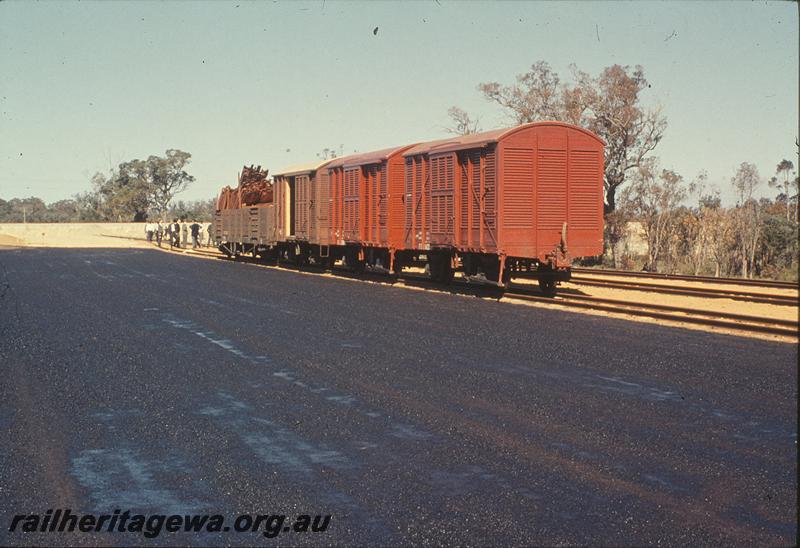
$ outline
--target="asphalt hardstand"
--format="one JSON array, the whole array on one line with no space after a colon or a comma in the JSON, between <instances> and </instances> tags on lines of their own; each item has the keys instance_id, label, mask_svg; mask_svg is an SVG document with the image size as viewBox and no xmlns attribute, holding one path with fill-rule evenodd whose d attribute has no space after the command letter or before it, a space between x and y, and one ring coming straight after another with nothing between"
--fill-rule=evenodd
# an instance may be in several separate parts
<instances>
[{"instance_id":1,"label":"asphalt hardstand","mask_svg":"<svg viewBox=\"0 0 800 548\"><path fill-rule=\"evenodd\" d=\"M377 544L792 544L797 532L797 346L432 292L141 250L20 249L0 251L0 429L7 433L0 447L0 544L130 545ZM67 508L74 513L110 514L117 509L149 514L222 514L230 521L238 514L332 515L325 532L285 533L270 539L257 532L163 533L152 539L131 532L9 532L14 516Z\"/></svg>"}]
</instances>

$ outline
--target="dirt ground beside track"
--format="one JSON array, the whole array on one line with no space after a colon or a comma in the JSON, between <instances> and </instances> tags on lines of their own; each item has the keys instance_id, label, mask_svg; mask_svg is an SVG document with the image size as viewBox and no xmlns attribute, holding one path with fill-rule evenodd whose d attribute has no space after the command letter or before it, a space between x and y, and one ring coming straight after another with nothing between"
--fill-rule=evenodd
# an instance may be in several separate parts
<instances>
[{"instance_id":1,"label":"dirt ground beside track","mask_svg":"<svg viewBox=\"0 0 800 548\"><path fill-rule=\"evenodd\" d=\"M692 288L715 289L729 291L742 291L750 293L756 293L768 295L775 295L798 296L798 289L784 288L776 288L743 284L725 284L709 282L698 283L693 281L672 279L668 278L663 279L631 276L624 276L602 275L580 272L572 275L582 278L589 278L593 280L649 284L669 285L676 288Z\"/></svg>"},{"instance_id":2,"label":"dirt ground beside track","mask_svg":"<svg viewBox=\"0 0 800 548\"><path fill-rule=\"evenodd\" d=\"M590 296L620 300L633 303L654 304L693 308L701 308L708 311L742 314L759 317L787 320L798 320L798 307L776 305L736 300L728 298L710 298L658 293L643 291L591 286L568 282L559 286L559 291L567 291ZM719 288L731 291L741 290L754 293L757 291L767 293L769 288L752 288L748 286L708 286L703 283L702 288ZM796 297L799 292L788 290L775 290L775 294L783 294ZM699 288L698 283L683 282L679 287L688 287ZM524 284L531 283L536 285L535 280L515 280L515 283ZM681 282L677 281L662 282L678 287Z\"/></svg>"}]
</instances>

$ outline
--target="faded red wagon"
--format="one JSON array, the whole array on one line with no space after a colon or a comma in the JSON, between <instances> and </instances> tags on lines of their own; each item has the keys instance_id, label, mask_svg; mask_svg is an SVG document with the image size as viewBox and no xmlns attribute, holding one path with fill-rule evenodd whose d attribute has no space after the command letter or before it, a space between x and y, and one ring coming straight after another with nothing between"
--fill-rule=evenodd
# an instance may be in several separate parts
<instances>
[{"instance_id":1,"label":"faded red wagon","mask_svg":"<svg viewBox=\"0 0 800 548\"><path fill-rule=\"evenodd\" d=\"M571 257L600 255L603 250L603 211L602 207L604 144L596 135L579 127L559 122L536 122L515 127L419 144L405 151L405 232L403 241L406 251L399 259L406 262L422 251L427 254L433 276L443 280L450 279L459 259L467 276L484 276L503 285L515 271L537 272L544 289L553 289L556 280L568 279Z\"/></svg>"},{"instance_id":2,"label":"faded red wagon","mask_svg":"<svg viewBox=\"0 0 800 548\"><path fill-rule=\"evenodd\" d=\"M360 269L367 263L388 268L391 264L395 250L403 246L404 220L404 162L402 153L413 145L404 145L350 156L335 160L325 166L326 175L319 178L322 184L328 182L332 199L332 225L335 235L334 240L345 247L344 253L348 263Z\"/></svg>"},{"instance_id":3,"label":"faded red wagon","mask_svg":"<svg viewBox=\"0 0 800 548\"><path fill-rule=\"evenodd\" d=\"M276 212L276 238L290 257L303 262L309 257L329 257L330 246L335 244L331 242L330 215L330 198L327 172L323 167L333 160L327 160L287 168L274 175L274 181Z\"/></svg>"}]
</instances>

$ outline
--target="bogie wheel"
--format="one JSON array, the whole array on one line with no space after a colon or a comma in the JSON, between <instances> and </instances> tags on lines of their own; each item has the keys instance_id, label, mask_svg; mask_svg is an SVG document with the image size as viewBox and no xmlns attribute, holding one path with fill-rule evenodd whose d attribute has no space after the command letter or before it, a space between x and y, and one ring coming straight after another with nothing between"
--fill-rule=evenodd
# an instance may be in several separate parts
<instances>
[{"instance_id":1,"label":"bogie wheel","mask_svg":"<svg viewBox=\"0 0 800 548\"><path fill-rule=\"evenodd\" d=\"M366 261L359 259L357 250L348 250L345 257L345 261L348 267L350 267L355 273L360 274L365 273Z\"/></svg>"},{"instance_id":2,"label":"bogie wheel","mask_svg":"<svg viewBox=\"0 0 800 548\"><path fill-rule=\"evenodd\" d=\"M438 281L440 272L439 255L431 253L428 257L428 261L427 270L431 280L434 281Z\"/></svg>"},{"instance_id":3,"label":"bogie wheel","mask_svg":"<svg viewBox=\"0 0 800 548\"><path fill-rule=\"evenodd\" d=\"M539 278L539 283L540 289L543 294L547 296L555 296L556 292L556 283L555 279L548 277Z\"/></svg>"},{"instance_id":4,"label":"bogie wheel","mask_svg":"<svg viewBox=\"0 0 800 548\"><path fill-rule=\"evenodd\" d=\"M479 271L480 261L472 255L465 255L462 259L462 263L464 274L467 276L473 276L477 275Z\"/></svg>"},{"instance_id":5,"label":"bogie wheel","mask_svg":"<svg viewBox=\"0 0 800 548\"><path fill-rule=\"evenodd\" d=\"M451 264L451 260L449 256L444 254L436 253L429 256L429 264L430 276L432 280L442 283L449 283L453 280L454 274Z\"/></svg>"},{"instance_id":6,"label":"bogie wheel","mask_svg":"<svg viewBox=\"0 0 800 548\"><path fill-rule=\"evenodd\" d=\"M509 285L511 278L511 271L508 267L504 268L501 279L500 274L499 263L490 264L484 266L484 274L487 280L496 283L503 287L507 287Z\"/></svg>"},{"instance_id":7,"label":"bogie wheel","mask_svg":"<svg viewBox=\"0 0 800 548\"><path fill-rule=\"evenodd\" d=\"M438 278L440 282L447 284L453 281L455 272L451 265L451 261L449 257L443 257L440 265Z\"/></svg>"}]
</instances>

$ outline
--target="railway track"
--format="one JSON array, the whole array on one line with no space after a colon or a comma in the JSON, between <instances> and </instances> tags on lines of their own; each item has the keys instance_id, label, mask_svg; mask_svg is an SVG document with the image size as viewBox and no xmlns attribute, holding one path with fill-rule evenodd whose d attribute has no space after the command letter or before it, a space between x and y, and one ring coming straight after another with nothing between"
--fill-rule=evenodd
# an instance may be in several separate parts
<instances>
[{"instance_id":1,"label":"railway track","mask_svg":"<svg viewBox=\"0 0 800 548\"><path fill-rule=\"evenodd\" d=\"M698 325L718 327L745 332L770 334L791 337L798 337L799 323L795 321L726 312L651 303L644 303L576 294L561 291L556 297L548 298L533 290L523 289L512 285L506 296L523 300L561 305L570 308L590 309L631 315Z\"/></svg>"},{"instance_id":2,"label":"railway track","mask_svg":"<svg viewBox=\"0 0 800 548\"><path fill-rule=\"evenodd\" d=\"M545 296L539 290L522 287L514 284L503 292L496 288L476 286L461 280L454 280L451 284L460 289L459 293L467 292L481 296L495 296L572 308L597 310L698 325L718 327L744 332L761 333L797 338L800 325L797 321L767 318L750 315L650 303L643 303L585 295L561 291L556 297ZM413 285L421 285L442 289L442 285L418 275L402 275L403 282L413 281Z\"/></svg>"},{"instance_id":3,"label":"railway track","mask_svg":"<svg viewBox=\"0 0 800 548\"><path fill-rule=\"evenodd\" d=\"M580 294L569 290L563 290L555 297L546 296L536 289L513 284L504 291L492 286L487 286L471 283L458 279L447 285L432 281L425 275L405 273L399 279L387 277L382 274L368 272L363 275L355 274L345 267L335 267L334 272L337 276L354 279L362 279L391 285L399 283L408 286L495 299L506 298L541 303L574 309L596 310L687 324L716 327L739 332L766 334L797 338L800 325L797 321L762 317L758 316L669 305L621 300ZM190 253L228 260L226 256L214 250L202 249ZM730 292L719 294L694 291L691 296L729 296ZM242 256L238 260L260 264L266 264L250 257ZM324 269L312 266L301 270L322 273ZM649 291L654 284L642 284L637 289ZM768 304L789 305L788 301L773 302ZM288 265L280 265L285 268L295 270L302 269ZM622 284L623 289L631 289L631 284ZM797 306L797 299L792 302Z\"/></svg>"},{"instance_id":4,"label":"railway track","mask_svg":"<svg viewBox=\"0 0 800 548\"><path fill-rule=\"evenodd\" d=\"M793 289L797 290L800 286L794 282L788 282L769 280L759 280L736 278L721 278L706 276L679 275L662 273L630 271L607 269L584 268L572 268L573 274L590 274L621 277L648 278L666 280L675 280L706 283L710 283L722 285L731 285L765 287L779 289Z\"/></svg>"},{"instance_id":5,"label":"railway track","mask_svg":"<svg viewBox=\"0 0 800 548\"><path fill-rule=\"evenodd\" d=\"M610 280L604 280L582 276L573 276L569 282L579 285L645 291L647 292L707 298L725 298L734 300L785 306L798 306L798 296L761 293L738 290L733 288L729 289L722 289L684 286L678 287L664 284Z\"/></svg>"}]
</instances>

